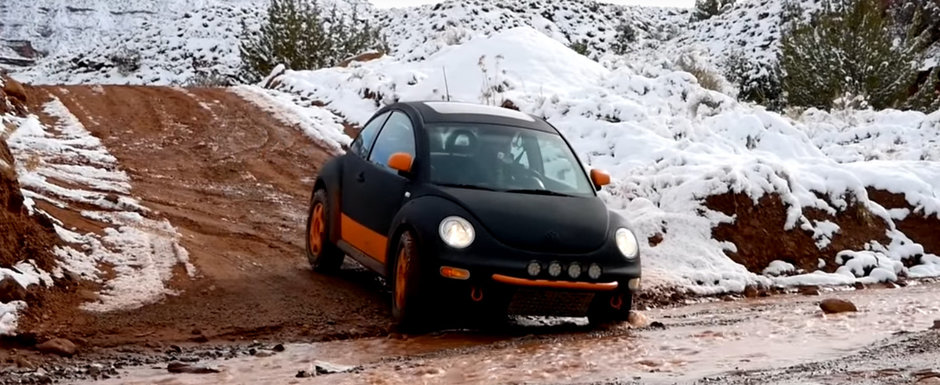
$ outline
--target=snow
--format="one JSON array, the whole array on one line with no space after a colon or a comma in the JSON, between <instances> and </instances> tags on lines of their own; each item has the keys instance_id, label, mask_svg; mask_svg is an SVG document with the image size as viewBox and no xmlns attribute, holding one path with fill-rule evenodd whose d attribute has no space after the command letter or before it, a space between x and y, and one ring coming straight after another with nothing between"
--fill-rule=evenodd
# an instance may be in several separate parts
<instances>
[{"instance_id":1,"label":"snow","mask_svg":"<svg viewBox=\"0 0 940 385\"><path fill-rule=\"evenodd\" d=\"M315 104L361 126L380 106L402 100L445 100L444 73L446 69L451 100L496 105L509 101L526 113L545 118L565 135L587 167L605 169L612 174L614 183L600 193L610 207L627 217L640 240L662 233L663 242L642 250L647 286L683 287L701 295L741 290L748 285L840 284L895 279L900 273L930 275L938 268L929 262L907 269L900 261L924 252L923 247L909 239L893 225L898 215L867 199L867 186L902 194L915 210L932 216L940 212L940 169L937 165L937 113L855 110L820 111L810 110L795 116L783 115L738 102L724 94L702 88L691 74L677 70L669 61L640 62L609 69L570 50L566 45L534 28L523 26L472 38L460 45L449 45L419 61L391 56L349 66L311 71L286 71L271 78L272 90L262 90L288 110L295 108L282 102L293 101L303 108ZM778 195L787 209L786 230L809 231L822 250L840 230L834 222L808 220L803 211L812 207L834 216L855 203L889 223L887 246L873 242L864 250L850 250L837 273L805 272L794 276L769 277L748 271L724 254L736 248L711 238L711 228L736 219L706 208L704 198L722 193L743 193L755 201L768 194ZM768 273L791 271L779 262ZM927 255L921 261L934 261L937 256Z\"/></svg>"},{"instance_id":2,"label":"snow","mask_svg":"<svg viewBox=\"0 0 940 385\"><path fill-rule=\"evenodd\" d=\"M791 264L784 261L774 260L763 270L762 274L769 276L779 276L795 272L796 268Z\"/></svg>"},{"instance_id":3,"label":"snow","mask_svg":"<svg viewBox=\"0 0 940 385\"><path fill-rule=\"evenodd\" d=\"M28 211L34 215L47 215L52 219L56 232L66 244L51 251L59 258L59 266L51 272L42 271L29 262L21 262L12 269L0 268L0 277L11 276L23 287L34 285L53 285L52 276L61 277L66 270L102 285L99 301L83 304L84 309L92 311L107 311L137 308L175 293L165 285L172 277L174 268L181 264L191 276L196 272L188 260L188 253L180 244L180 233L165 219L154 218L148 209L131 196L130 179L110 153L56 97L43 105L43 112L57 122L54 126L45 126L34 114L24 117L4 116L4 121L12 125L13 130L6 141L16 159L16 169ZM84 217L102 225L102 231L85 233L63 227L63 223L42 210L36 202L45 202L58 207L78 212ZM15 328L15 312L28 304L2 305L0 335L4 327ZM101 268L107 265L114 273L113 277L104 278Z\"/></svg>"}]
</instances>

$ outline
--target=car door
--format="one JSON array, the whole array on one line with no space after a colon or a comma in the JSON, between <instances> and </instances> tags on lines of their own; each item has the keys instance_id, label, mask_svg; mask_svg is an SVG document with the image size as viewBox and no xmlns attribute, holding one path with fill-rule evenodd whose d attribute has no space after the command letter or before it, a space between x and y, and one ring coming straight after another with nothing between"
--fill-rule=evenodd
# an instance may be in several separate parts
<instances>
[{"instance_id":1,"label":"car door","mask_svg":"<svg viewBox=\"0 0 940 385\"><path fill-rule=\"evenodd\" d=\"M400 111L392 111L379 133L367 157L351 157L349 167L344 170L344 189L343 193L341 233L343 240L376 261L385 264L387 237L393 217L397 214L404 200L404 194L410 180L389 167L387 163L389 156L397 152L405 152L415 158L415 147L414 126L408 116Z\"/></svg>"}]
</instances>

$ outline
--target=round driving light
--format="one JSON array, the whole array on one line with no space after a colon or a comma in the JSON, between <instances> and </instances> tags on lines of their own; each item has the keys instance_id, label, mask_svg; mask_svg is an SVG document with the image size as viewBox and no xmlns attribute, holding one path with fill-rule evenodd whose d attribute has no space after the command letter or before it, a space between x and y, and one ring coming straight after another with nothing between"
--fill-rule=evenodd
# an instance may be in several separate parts
<instances>
[{"instance_id":1,"label":"round driving light","mask_svg":"<svg viewBox=\"0 0 940 385\"><path fill-rule=\"evenodd\" d=\"M600 276L602 271L600 266L595 263L593 263L589 266L588 271L588 276L592 279L598 279Z\"/></svg>"},{"instance_id":2,"label":"round driving light","mask_svg":"<svg viewBox=\"0 0 940 385\"><path fill-rule=\"evenodd\" d=\"M629 230L625 228L621 228L616 231L615 236L616 245L623 256L628 259L632 259L637 257L639 249L637 240L634 234Z\"/></svg>"},{"instance_id":3,"label":"round driving light","mask_svg":"<svg viewBox=\"0 0 940 385\"><path fill-rule=\"evenodd\" d=\"M441 238L448 246L459 249L467 247L473 242L475 235L474 228L468 221L463 218L455 216L451 216L442 220L439 227L439 234Z\"/></svg>"},{"instance_id":4,"label":"round driving light","mask_svg":"<svg viewBox=\"0 0 940 385\"><path fill-rule=\"evenodd\" d=\"M574 262L568 266L568 275L572 278L578 278L581 274L582 270L580 265L576 262Z\"/></svg>"},{"instance_id":5,"label":"round driving light","mask_svg":"<svg viewBox=\"0 0 940 385\"><path fill-rule=\"evenodd\" d=\"M541 271L541 266L538 262L534 261L533 261L528 264L527 269L527 273L531 276L538 276Z\"/></svg>"},{"instance_id":6,"label":"round driving light","mask_svg":"<svg viewBox=\"0 0 940 385\"><path fill-rule=\"evenodd\" d=\"M556 261L554 261L549 265L548 270L549 275L553 277L557 277L561 274L562 270L562 267L560 263Z\"/></svg>"}]
</instances>

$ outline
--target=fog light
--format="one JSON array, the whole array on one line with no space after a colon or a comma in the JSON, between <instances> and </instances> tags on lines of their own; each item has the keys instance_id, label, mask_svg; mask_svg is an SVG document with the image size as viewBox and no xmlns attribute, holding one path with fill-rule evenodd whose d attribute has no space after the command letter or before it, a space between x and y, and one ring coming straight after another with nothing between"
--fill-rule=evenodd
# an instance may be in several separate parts
<instances>
[{"instance_id":1,"label":"fog light","mask_svg":"<svg viewBox=\"0 0 940 385\"><path fill-rule=\"evenodd\" d=\"M528 264L527 269L527 273L531 276L538 276L541 271L541 266L538 262L534 261L533 261Z\"/></svg>"},{"instance_id":2,"label":"fog light","mask_svg":"<svg viewBox=\"0 0 940 385\"><path fill-rule=\"evenodd\" d=\"M628 282L628 288L632 291L639 291L641 288L641 282L640 278L633 278L635 279L630 279Z\"/></svg>"},{"instance_id":3,"label":"fog light","mask_svg":"<svg viewBox=\"0 0 940 385\"><path fill-rule=\"evenodd\" d=\"M600 278L602 271L601 267L597 264L596 263L592 263L589 267L588 272L588 276L592 279L596 279Z\"/></svg>"},{"instance_id":4,"label":"fog light","mask_svg":"<svg viewBox=\"0 0 940 385\"><path fill-rule=\"evenodd\" d=\"M557 277L561 274L562 270L562 267L560 263L556 261L554 261L549 265L548 272L552 277Z\"/></svg>"},{"instance_id":5,"label":"fog light","mask_svg":"<svg viewBox=\"0 0 940 385\"><path fill-rule=\"evenodd\" d=\"M568 275L572 278L577 278L581 275L582 271L581 266L576 262L574 262L569 265L568 270Z\"/></svg>"}]
</instances>

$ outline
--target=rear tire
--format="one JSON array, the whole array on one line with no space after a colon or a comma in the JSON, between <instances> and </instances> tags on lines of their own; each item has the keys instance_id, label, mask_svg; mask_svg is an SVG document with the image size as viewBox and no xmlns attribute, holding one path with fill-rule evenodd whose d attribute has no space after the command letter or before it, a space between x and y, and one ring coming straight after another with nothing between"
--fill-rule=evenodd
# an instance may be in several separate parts
<instances>
[{"instance_id":1,"label":"rear tire","mask_svg":"<svg viewBox=\"0 0 940 385\"><path fill-rule=\"evenodd\" d=\"M400 235L392 268L389 275L392 292L391 308L393 317L400 330L407 331L419 331L428 325L428 296L427 279L422 274L423 267L416 240L412 234L406 231Z\"/></svg>"},{"instance_id":2,"label":"rear tire","mask_svg":"<svg viewBox=\"0 0 940 385\"><path fill-rule=\"evenodd\" d=\"M314 194L310 207L306 230L306 251L309 262L314 270L321 273L334 273L338 271L344 259L345 255L338 247L329 240L327 233L330 215L326 192L324 189L317 189Z\"/></svg>"},{"instance_id":3,"label":"rear tire","mask_svg":"<svg viewBox=\"0 0 940 385\"><path fill-rule=\"evenodd\" d=\"M599 325L613 323L618 323L628 321L632 305L633 293L628 291L626 292L616 292L612 294L604 295L598 295L591 307L588 314L590 324L595 325Z\"/></svg>"}]
</instances>

